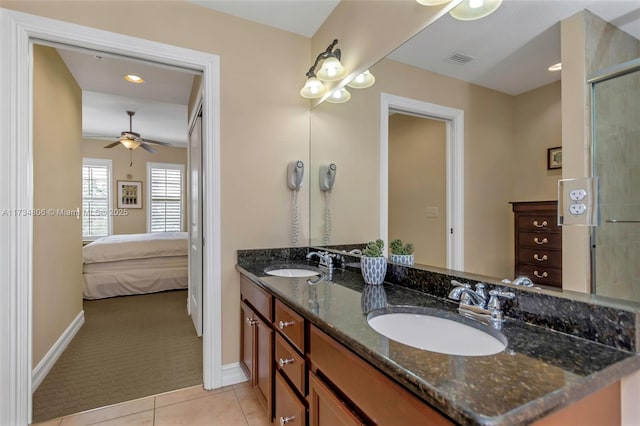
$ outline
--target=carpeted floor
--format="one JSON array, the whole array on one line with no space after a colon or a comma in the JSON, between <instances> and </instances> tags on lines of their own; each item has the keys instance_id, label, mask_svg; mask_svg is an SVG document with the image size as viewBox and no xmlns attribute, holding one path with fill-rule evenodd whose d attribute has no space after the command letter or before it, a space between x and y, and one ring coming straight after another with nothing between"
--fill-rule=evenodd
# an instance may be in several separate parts
<instances>
[{"instance_id":1,"label":"carpeted floor","mask_svg":"<svg viewBox=\"0 0 640 426\"><path fill-rule=\"evenodd\" d=\"M145 295L118 297L84 302L85 323L33 396L33 421L41 421L69 414L202 383L202 340L196 336L194 327L186 311L187 290L179 290Z\"/></svg>"}]
</instances>

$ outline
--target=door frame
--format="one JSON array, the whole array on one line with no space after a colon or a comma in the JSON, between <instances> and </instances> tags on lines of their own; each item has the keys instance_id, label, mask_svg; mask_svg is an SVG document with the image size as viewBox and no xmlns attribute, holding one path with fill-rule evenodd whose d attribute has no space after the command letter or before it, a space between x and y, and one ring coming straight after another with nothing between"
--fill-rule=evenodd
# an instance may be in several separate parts
<instances>
[{"instance_id":1,"label":"door frame","mask_svg":"<svg viewBox=\"0 0 640 426\"><path fill-rule=\"evenodd\" d=\"M203 378L205 389L222 387L221 265L220 120L220 56L64 22L0 8L0 132L0 208L33 209L33 204L32 59L32 41L59 43L133 57L203 72L203 105L207 113L203 115L203 166L208 194L204 207L203 222L207 244L204 253L203 300L207 301L203 311ZM32 386L32 270L33 222L31 216L10 217L0 220L0 296L0 395L0 424L27 424L31 422Z\"/></svg>"},{"instance_id":2,"label":"door frame","mask_svg":"<svg viewBox=\"0 0 640 426\"><path fill-rule=\"evenodd\" d=\"M389 94L382 92L381 96L380 121L380 183L379 209L380 213L379 234L384 241L388 241L388 182L389 168L388 164L389 142L389 118L390 110L445 122L446 134L446 198L447 262L446 269L464 271L464 111L462 110Z\"/></svg>"}]
</instances>

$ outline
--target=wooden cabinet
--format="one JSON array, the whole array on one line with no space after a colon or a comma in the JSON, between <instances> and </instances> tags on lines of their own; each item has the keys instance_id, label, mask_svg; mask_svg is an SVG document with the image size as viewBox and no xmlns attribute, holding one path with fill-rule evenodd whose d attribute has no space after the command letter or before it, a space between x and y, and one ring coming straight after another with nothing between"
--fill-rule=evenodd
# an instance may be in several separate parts
<instances>
[{"instance_id":1,"label":"wooden cabinet","mask_svg":"<svg viewBox=\"0 0 640 426\"><path fill-rule=\"evenodd\" d=\"M319 378L313 373L309 371L309 426L357 426L367 424L360 417L351 410L347 404L342 400Z\"/></svg>"},{"instance_id":2,"label":"wooden cabinet","mask_svg":"<svg viewBox=\"0 0 640 426\"><path fill-rule=\"evenodd\" d=\"M265 409L269 417L272 418L273 412L273 365L274 343L273 337L274 333L271 327L272 297L266 292L258 287L246 278L242 276L241 281L241 359L240 365L249 379L258 399Z\"/></svg>"},{"instance_id":3,"label":"wooden cabinet","mask_svg":"<svg viewBox=\"0 0 640 426\"><path fill-rule=\"evenodd\" d=\"M558 287L562 287L562 234L561 227L557 225L557 201L539 201L535 202L511 202L514 214L515 258L514 276L527 276L536 284Z\"/></svg>"},{"instance_id":4,"label":"wooden cabinet","mask_svg":"<svg viewBox=\"0 0 640 426\"><path fill-rule=\"evenodd\" d=\"M306 419L306 407L303 400L302 401L288 384L279 371L275 375L275 388L276 392L275 413L275 425L300 426L304 426L307 424Z\"/></svg>"}]
</instances>

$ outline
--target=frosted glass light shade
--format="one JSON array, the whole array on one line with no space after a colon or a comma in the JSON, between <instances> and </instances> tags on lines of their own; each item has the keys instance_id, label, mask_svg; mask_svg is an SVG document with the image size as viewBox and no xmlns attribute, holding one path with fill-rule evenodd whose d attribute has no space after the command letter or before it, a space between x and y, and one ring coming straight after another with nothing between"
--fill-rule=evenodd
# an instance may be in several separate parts
<instances>
[{"instance_id":1,"label":"frosted glass light shade","mask_svg":"<svg viewBox=\"0 0 640 426\"><path fill-rule=\"evenodd\" d=\"M305 98L318 98L324 95L326 91L326 89L324 85L318 78L314 77L309 77L300 92L300 95Z\"/></svg>"},{"instance_id":2,"label":"frosted glass light shade","mask_svg":"<svg viewBox=\"0 0 640 426\"><path fill-rule=\"evenodd\" d=\"M450 11L450 15L456 19L466 21L480 19L489 15L499 8L503 0L465 0Z\"/></svg>"},{"instance_id":3,"label":"frosted glass light shade","mask_svg":"<svg viewBox=\"0 0 640 426\"><path fill-rule=\"evenodd\" d=\"M371 87L375 82L375 77L367 70L355 77L351 82L347 84L349 87L354 88L361 89Z\"/></svg>"},{"instance_id":4,"label":"frosted glass light shade","mask_svg":"<svg viewBox=\"0 0 640 426\"><path fill-rule=\"evenodd\" d=\"M447 3L452 0L416 0L419 4L427 6L433 6L442 4Z\"/></svg>"},{"instance_id":5,"label":"frosted glass light shade","mask_svg":"<svg viewBox=\"0 0 640 426\"><path fill-rule=\"evenodd\" d=\"M124 138L119 141L128 149L134 149L140 146L140 142L133 140Z\"/></svg>"},{"instance_id":6,"label":"frosted glass light shade","mask_svg":"<svg viewBox=\"0 0 640 426\"><path fill-rule=\"evenodd\" d=\"M319 79L325 81L336 81L341 79L346 74L346 70L340 62L336 57L331 56L324 60L320 69L316 74Z\"/></svg>"},{"instance_id":7,"label":"frosted glass light shade","mask_svg":"<svg viewBox=\"0 0 640 426\"><path fill-rule=\"evenodd\" d=\"M343 103L349 101L351 97L351 94L344 88L339 89L341 90L335 91L326 99L326 101L332 103Z\"/></svg>"}]
</instances>

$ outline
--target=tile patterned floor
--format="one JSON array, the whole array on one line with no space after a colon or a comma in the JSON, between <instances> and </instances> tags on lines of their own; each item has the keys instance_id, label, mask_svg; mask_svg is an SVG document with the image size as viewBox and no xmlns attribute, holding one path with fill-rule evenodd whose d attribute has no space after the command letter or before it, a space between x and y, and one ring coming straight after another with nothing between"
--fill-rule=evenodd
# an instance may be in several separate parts
<instances>
[{"instance_id":1,"label":"tile patterned floor","mask_svg":"<svg viewBox=\"0 0 640 426\"><path fill-rule=\"evenodd\" d=\"M248 383L244 383L209 391L204 390L201 385L165 393L83 412L36 424L38 426L84 426L89 425L112 426L175 426L179 425L192 426L266 426L271 424Z\"/></svg>"}]
</instances>

